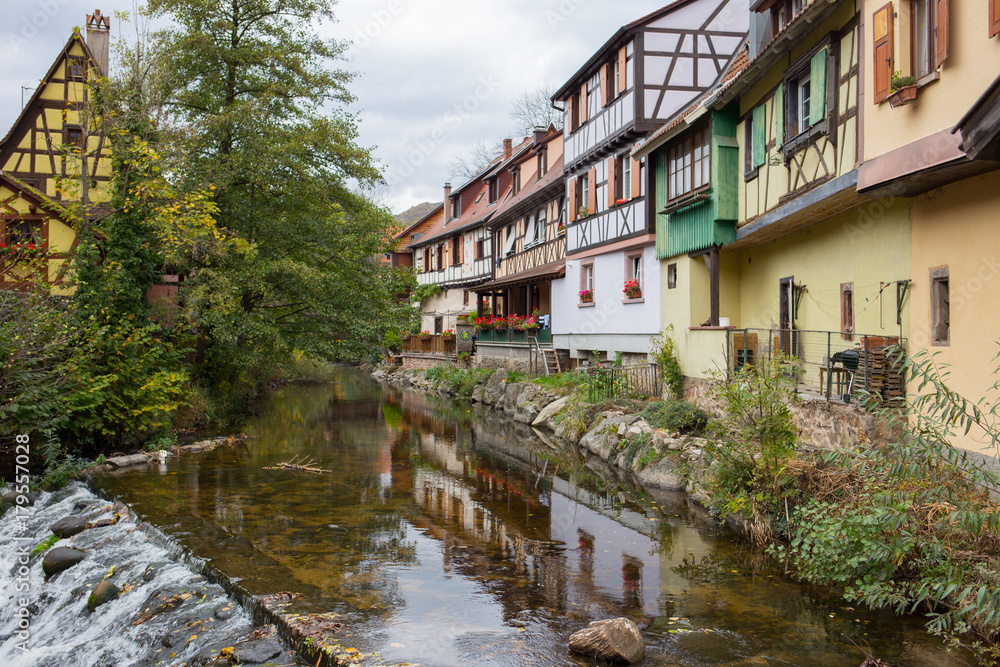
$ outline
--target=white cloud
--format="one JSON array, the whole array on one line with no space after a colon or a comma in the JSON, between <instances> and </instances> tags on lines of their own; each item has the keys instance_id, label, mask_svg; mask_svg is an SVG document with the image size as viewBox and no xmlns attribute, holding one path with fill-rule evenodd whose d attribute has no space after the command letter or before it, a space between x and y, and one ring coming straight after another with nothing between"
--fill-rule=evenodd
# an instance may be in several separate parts
<instances>
[{"instance_id":1,"label":"white cloud","mask_svg":"<svg viewBox=\"0 0 1000 667\"><path fill-rule=\"evenodd\" d=\"M385 196L395 211L424 200L438 200L452 159L467 154L478 141L509 134L513 125L509 118L510 105L520 92L547 83L557 87L573 74L619 27L666 4L664 0L423 0L344 0L334 8L338 23L320 26L322 35L355 42L343 67L358 74L351 87L358 100L352 109L360 113L360 142L372 147L393 181ZM0 53L5 61L0 83L5 103L0 110L0 126L5 134L20 110L20 85L42 78L57 51L94 8L95 0L37 0L19 5L6 33L0 33ZM101 8L109 16L116 9L131 9L131 2L118 0L120 6ZM38 23L33 35L24 39L25 27ZM121 34L117 25L112 25L113 37Z\"/></svg>"}]
</instances>

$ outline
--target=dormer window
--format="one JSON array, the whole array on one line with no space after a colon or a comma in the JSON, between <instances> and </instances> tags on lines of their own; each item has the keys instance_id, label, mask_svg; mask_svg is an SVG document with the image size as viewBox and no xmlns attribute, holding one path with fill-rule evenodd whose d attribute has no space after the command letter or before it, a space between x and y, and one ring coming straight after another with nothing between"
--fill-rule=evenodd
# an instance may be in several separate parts
<instances>
[{"instance_id":1,"label":"dormer window","mask_svg":"<svg viewBox=\"0 0 1000 667\"><path fill-rule=\"evenodd\" d=\"M538 178L541 179L546 174L548 169L547 158L547 147L542 147L538 154L538 165L537 163Z\"/></svg>"},{"instance_id":2,"label":"dormer window","mask_svg":"<svg viewBox=\"0 0 1000 667\"><path fill-rule=\"evenodd\" d=\"M460 217L461 213L461 198L458 196L452 198L451 204L452 208L452 213L451 217L456 218Z\"/></svg>"},{"instance_id":3,"label":"dormer window","mask_svg":"<svg viewBox=\"0 0 1000 667\"><path fill-rule=\"evenodd\" d=\"M494 177L488 181L488 190L489 202L490 204L494 203L498 200L499 194L499 185L498 178Z\"/></svg>"},{"instance_id":4,"label":"dormer window","mask_svg":"<svg viewBox=\"0 0 1000 667\"><path fill-rule=\"evenodd\" d=\"M512 191L515 196L520 192L521 186L521 178L520 167L515 167L512 171Z\"/></svg>"}]
</instances>

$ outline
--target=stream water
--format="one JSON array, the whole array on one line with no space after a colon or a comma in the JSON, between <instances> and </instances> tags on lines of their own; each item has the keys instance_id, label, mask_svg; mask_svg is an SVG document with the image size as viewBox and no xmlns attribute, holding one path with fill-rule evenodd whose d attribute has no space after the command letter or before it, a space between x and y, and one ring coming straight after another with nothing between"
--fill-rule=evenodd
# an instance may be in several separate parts
<instances>
[{"instance_id":1,"label":"stream water","mask_svg":"<svg viewBox=\"0 0 1000 667\"><path fill-rule=\"evenodd\" d=\"M335 613L346 626L343 640L363 651L378 651L384 661L429 665L574 665L591 663L567 653L568 635L594 620L627 615L645 629L646 665L797 665L813 667L859 665L865 657L855 644L899 665L947 666L967 664L924 633L920 617L902 618L849 606L832 591L800 585L677 494L647 492L573 452L555 449L494 411L380 385L355 369L343 369L337 385L286 388L272 394L243 430L252 437L245 444L98 477L92 482L107 494L130 503L136 511L256 596L288 591L300 594L288 611ZM274 468L291 460L325 471L320 473ZM62 642L52 652L68 651L71 642Z\"/></svg>"}]
</instances>

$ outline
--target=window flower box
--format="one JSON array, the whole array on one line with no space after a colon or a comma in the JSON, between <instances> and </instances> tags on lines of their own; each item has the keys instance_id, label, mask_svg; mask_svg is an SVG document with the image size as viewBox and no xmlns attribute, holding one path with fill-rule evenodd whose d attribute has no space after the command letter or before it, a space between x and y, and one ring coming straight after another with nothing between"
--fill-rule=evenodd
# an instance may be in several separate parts
<instances>
[{"instance_id":1,"label":"window flower box","mask_svg":"<svg viewBox=\"0 0 1000 667\"><path fill-rule=\"evenodd\" d=\"M889 95L888 99L891 107L895 108L907 105L917 99L917 84L902 87L896 90Z\"/></svg>"},{"instance_id":2,"label":"window flower box","mask_svg":"<svg viewBox=\"0 0 1000 667\"><path fill-rule=\"evenodd\" d=\"M581 303L589 303L593 302L594 298L594 290L583 290L578 293Z\"/></svg>"},{"instance_id":3,"label":"window flower box","mask_svg":"<svg viewBox=\"0 0 1000 667\"><path fill-rule=\"evenodd\" d=\"M441 335L443 339L447 341L455 339L455 334L454 330L445 330Z\"/></svg>"},{"instance_id":4,"label":"window flower box","mask_svg":"<svg viewBox=\"0 0 1000 667\"><path fill-rule=\"evenodd\" d=\"M419 335L420 339L423 341L428 341L432 338L432 334L428 331L422 331Z\"/></svg>"},{"instance_id":5,"label":"window flower box","mask_svg":"<svg viewBox=\"0 0 1000 667\"><path fill-rule=\"evenodd\" d=\"M632 299L642 298L642 291L639 283L635 280L630 280L625 283L623 292L627 298Z\"/></svg>"}]
</instances>

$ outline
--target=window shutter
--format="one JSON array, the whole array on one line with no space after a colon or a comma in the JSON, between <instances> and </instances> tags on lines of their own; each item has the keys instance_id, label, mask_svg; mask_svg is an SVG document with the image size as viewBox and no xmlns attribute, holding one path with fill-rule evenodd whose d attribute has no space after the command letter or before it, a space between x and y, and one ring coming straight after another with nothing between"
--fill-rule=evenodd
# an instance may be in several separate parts
<instances>
[{"instance_id":1,"label":"window shutter","mask_svg":"<svg viewBox=\"0 0 1000 667\"><path fill-rule=\"evenodd\" d=\"M596 168L591 168L588 172L588 203L587 201L588 214L592 215L597 212L597 193Z\"/></svg>"},{"instance_id":2,"label":"window shutter","mask_svg":"<svg viewBox=\"0 0 1000 667\"><path fill-rule=\"evenodd\" d=\"M523 245L526 246L534 242L536 233L536 226L535 217L533 214L526 217L526 227Z\"/></svg>"},{"instance_id":3,"label":"window shutter","mask_svg":"<svg viewBox=\"0 0 1000 667\"><path fill-rule=\"evenodd\" d=\"M1000 34L1000 0L989 0L989 36L992 37Z\"/></svg>"},{"instance_id":4,"label":"window shutter","mask_svg":"<svg viewBox=\"0 0 1000 667\"><path fill-rule=\"evenodd\" d=\"M935 4L936 18L935 30L936 54L935 66L939 66L946 60L948 53L949 11L949 0L936 0Z\"/></svg>"},{"instance_id":5,"label":"window shutter","mask_svg":"<svg viewBox=\"0 0 1000 667\"><path fill-rule=\"evenodd\" d=\"M566 101L566 109L567 117L565 124L571 131L575 129L574 97L571 94Z\"/></svg>"},{"instance_id":6,"label":"window shutter","mask_svg":"<svg viewBox=\"0 0 1000 667\"><path fill-rule=\"evenodd\" d=\"M826 117L826 89L828 54L828 49L825 47L813 56L810 63L810 94L809 125L814 125Z\"/></svg>"},{"instance_id":7,"label":"window shutter","mask_svg":"<svg viewBox=\"0 0 1000 667\"><path fill-rule=\"evenodd\" d=\"M891 85L891 77L893 70L893 10L891 1L873 13L872 23L873 37L873 70L872 75L873 85L874 103L879 103L889 96Z\"/></svg>"},{"instance_id":8,"label":"window shutter","mask_svg":"<svg viewBox=\"0 0 1000 667\"><path fill-rule=\"evenodd\" d=\"M764 105L760 105L753 110L752 122L753 140L753 167L761 167L766 161L766 110Z\"/></svg>"},{"instance_id":9,"label":"window shutter","mask_svg":"<svg viewBox=\"0 0 1000 667\"><path fill-rule=\"evenodd\" d=\"M456 259L459 264L462 264L464 261L464 237L459 236L457 244L457 255Z\"/></svg>"},{"instance_id":10,"label":"window shutter","mask_svg":"<svg viewBox=\"0 0 1000 667\"><path fill-rule=\"evenodd\" d=\"M577 207L576 203L577 199L577 184L575 178L569 178L569 198L568 196L569 203L568 205L569 209L569 220L574 222L577 218Z\"/></svg>"},{"instance_id":11,"label":"window shutter","mask_svg":"<svg viewBox=\"0 0 1000 667\"><path fill-rule=\"evenodd\" d=\"M616 171L616 158L612 156L607 159L607 169L608 173L607 186L607 204L609 208L615 205L616 199L616 184L617 180Z\"/></svg>"},{"instance_id":12,"label":"window shutter","mask_svg":"<svg viewBox=\"0 0 1000 667\"><path fill-rule=\"evenodd\" d=\"M602 108L607 105L609 97L608 93L609 89L609 78L608 76L609 68L607 64L601 66L600 71L600 86L601 106Z\"/></svg>"},{"instance_id":13,"label":"window shutter","mask_svg":"<svg viewBox=\"0 0 1000 667\"><path fill-rule=\"evenodd\" d=\"M623 92L627 87L627 47L623 46L619 51L618 58L619 65L618 90L619 93ZM995 4L1000 3L1000 0L992 0Z\"/></svg>"},{"instance_id":14,"label":"window shutter","mask_svg":"<svg viewBox=\"0 0 1000 667\"><path fill-rule=\"evenodd\" d=\"M631 197L634 198L641 195L641 184L640 177L641 171L639 159L632 159L631 178ZM624 159L631 159L627 157Z\"/></svg>"},{"instance_id":15,"label":"window shutter","mask_svg":"<svg viewBox=\"0 0 1000 667\"><path fill-rule=\"evenodd\" d=\"M514 244L516 236L515 232L515 228L511 228L507 236L503 254L506 255L512 251Z\"/></svg>"},{"instance_id":16,"label":"window shutter","mask_svg":"<svg viewBox=\"0 0 1000 667\"><path fill-rule=\"evenodd\" d=\"M537 216L536 237L537 242L545 242L547 235L547 219L546 210L543 206L539 211Z\"/></svg>"},{"instance_id":17,"label":"window shutter","mask_svg":"<svg viewBox=\"0 0 1000 667\"><path fill-rule=\"evenodd\" d=\"M588 86L587 82L584 82L581 87L580 114L580 121L581 125L588 120L589 107L588 100Z\"/></svg>"},{"instance_id":18,"label":"window shutter","mask_svg":"<svg viewBox=\"0 0 1000 667\"><path fill-rule=\"evenodd\" d=\"M775 92L772 107L772 111L774 126L774 132L776 147L780 149L783 144L784 134L785 115L784 92L784 83L780 83Z\"/></svg>"}]
</instances>

